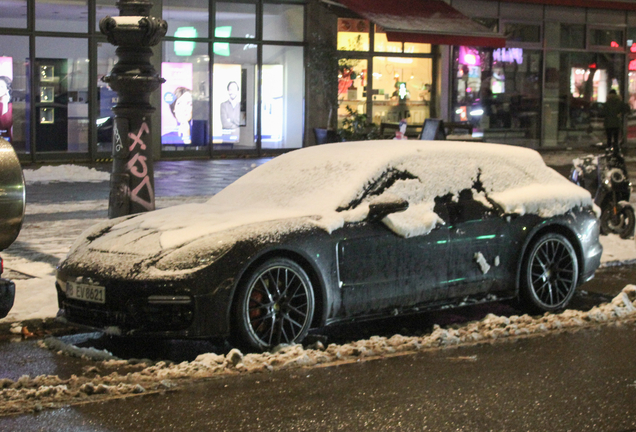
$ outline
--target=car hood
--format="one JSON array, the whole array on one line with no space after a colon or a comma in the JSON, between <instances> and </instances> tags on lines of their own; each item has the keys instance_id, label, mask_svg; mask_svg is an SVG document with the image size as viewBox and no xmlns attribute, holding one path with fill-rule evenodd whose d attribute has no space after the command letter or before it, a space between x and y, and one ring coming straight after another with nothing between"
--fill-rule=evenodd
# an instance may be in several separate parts
<instances>
[{"instance_id":1,"label":"car hood","mask_svg":"<svg viewBox=\"0 0 636 432\"><path fill-rule=\"evenodd\" d=\"M135 278L148 277L162 277L171 278L185 275L208 265L228 251L239 242L247 240L264 244L276 241L286 234L313 229L321 223L321 217L302 214L298 212L294 215L288 211L280 212L270 209L266 212L226 210L207 204L187 204L136 215L127 216L102 222L86 230L75 242L60 268L74 267L85 272L97 272L115 277Z\"/></svg>"}]
</instances>

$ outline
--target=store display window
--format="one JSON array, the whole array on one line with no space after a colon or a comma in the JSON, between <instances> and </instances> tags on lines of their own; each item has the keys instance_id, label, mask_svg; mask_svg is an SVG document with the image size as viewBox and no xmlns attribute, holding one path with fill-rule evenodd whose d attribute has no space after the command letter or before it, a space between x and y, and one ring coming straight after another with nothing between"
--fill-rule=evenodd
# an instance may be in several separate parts
<instances>
[{"instance_id":1,"label":"store display window","mask_svg":"<svg viewBox=\"0 0 636 432\"><path fill-rule=\"evenodd\" d=\"M454 48L455 64L452 115L452 122L466 122L472 125L474 135L481 136L486 140L520 145L533 146L539 143L541 84L541 52L519 48L511 48L487 49L463 46Z\"/></svg>"},{"instance_id":2,"label":"store display window","mask_svg":"<svg viewBox=\"0 0 636 432\"><path fill-rule=\"evenodd\" d=\"M255 115L255 108L257 104L256 86L258 69L256 47L242 44L227 44L227 51L217 52L217 47L214 48L215 53L213 69L212 96L212 141L215 149L230 150L256 149L256 133L257 119Z\"/></svg>"},{"instance_id":3,"label":"store display window","mask_svg":"<svg viewBox=\"0 0 636 432\"><path fill-rule=\"evenodd\" d=\"M96 0L96 15L95 30L99 33L99 21L104 18L108 16L113 17L119 15L119 10L116 6L116 3L111 0Z\"/></svg>"},{"instance_id":4,"label":"store display window","mask_svg":"<svg viewBox=\"0 0 636 432\"><path fill-rule=\"evenodd\" d=\"M368 68L368 60L349 58L344 58L339 60L338 89L338 122L340 126L343 119L348 115L348 111L347 107L353 111L361 114L365 114L367 109L367 85L369 85L367 72Z\"/></svg>"},{"instance_id":5,"label":"store display window","mask_svg":"<svg viewBox=\"0 0 636 432\"><path fill-rule=\"evenodd\" d=\"M98 74L97 85L98 89L97 94L99 106L98 116L95 121L97 132L97 151L104 156L112 154L112 146L114 122L115 113L111 110L118 101L118 96L102 78L110 73L118 59L115 53L116 47L109 43L105 42L97 43L97 70Z\"/></svg>"},{"instance_id":6,"label":"store display window","mask_svg":"<svg viewBox=\"0 0 636 432\"><path fill-rule=\"evenodd\" d=\"M422 125L425 119L430 117L430 106L433 77L432 76L432 59L424 58L390 57L375 57L373 61L372 93L373 109L372 118L374 123L378 125L384 123L397 124L404 119L408 124Z\"/></svg>"},{"instance_id":7,"label":"store display window","mask_svg":"<svg viewBox=\"0 0 636 432\"><path fill-rule=\"evenodd\" d=\"M48 37L37 37L36 42L36 59L35 68L37 87L34 92L37 121L35 127L37 151L44 152L88 152L89 116L89 75L88 41L84 39Z\"/></svg>"},{"instance_id":8,"label":"store display window","mask_svg":"<svg viewBox=\"0 0 636 432\"><path fill-rule=\"evenodd\" d=\"M194 46L183 47L179 45L181 41L163 42L164 53L161 68L161 75L165 80L160 89L161 93L161 136L162 150L167 151L173 150L194 149L208 146L209 142L209 68L208 43L191 42Z\"/></svg>"},{"instance_id":9,"label":"store display window","mask_svg":"<svg viewBox=\"0 0 636 432\"><path fill-rule=\"evenodd\" d=\"M402 53L403 49L403 42L389 42L387 38L386 34L384 30L381 26L375 25L374 42L374 50L377 52L383 52Z\"/></svg>"},{"instance_id":10,"label":"store display window","mask_svg":"<svg viewBox=\"0 0 636 432\"><path fill-rule=\"evenodd\" d=\"M562 52L560 53L548 53L546 60L546 75L543 124L544 122L543 141L548 145L588 145L604 141L603 116L603 106L610 90L614 89L621 94L624 63L623 56L616 54Z\"/></svg>"},{"instance_id":11,"label":"store display window","mask_svg":"<svg viewBox=\"0 0 636 432\"><path fill-rule=\"evenodd\" d=\"M11 28L26 28L27 24L27 0L16 0L11 2L5 1L0 3L0 27Z\"/></svg>"},{"instance_id":12,"label":"store display window","mask_svg":"<svg viewBox=\"0 0 636 432\"><path fill-rule=\"evenodd\" d=\"M223 38L256 38L256 5L252 3L226 2L218 2L216 5L216 12L215 19L216 25L214 37Z\"/></svg>"},{"instance_id":13,"label":"store display window","mask_svg":"<svg viewBox=\"0 0 636 432\"><path fill-rule=\"evenodd\" d=\"M369 51L369 35L370 25L369 21L360 19L342 18L338 18L338 27L337 46L339 51Z\"/></svg>"},{"instance_id":14,"label":"store display window","mask_svg":"<svg viewBox=\"0 0 636 432\"><path fill-rule=\"evenodd\" d=\"M190 37L192 38L208 36L208 0L191 0L186 3L181 0L163 0L162 9L162 18L169 23L167 36L184 37Z\"/></svg>"},{"instance_id":15,"label":"store display window","mask_svg":"<svg viewBox=\"0 0 636 432\"><path fill-rule=\"evenodd\" d=\"M35 28L39 31L67 32L86 33L88 29L88 2L85 0L35 0Z\"/></svg>"},{"instance_id":16,"label":"store display window","mask_svg":"<svg viewBox=\"0 0 636 432\"><path fill-rule=\"evenodd\" d=\"M0 136L12 144L16 152L26 153L30 151L28 142L29 104L30 96L29 92L28 65L28 37L22 36L0 36Z\"/></svg>"},{"instance_id":17,"label":"store display window","mask_svg":"<svg viewBox=\"0 0 636 432\"><path fill-rule=\"evenodd\" d=\"M302 42L304 29L304 7L301 5L283 4L285 5L269 4L263 4L263 39L274 41L287 41Z\"/></svg>"},{"instance_id":18,"label":"store display window","mask_svg":"<svg viewBox=\"0 0 636 432\"><path fill-rule=\"evenodd\" d=\"M303 47L263 46L263 57L260 116L261 120L261 147L267 149L289 149L302 147L303 125L303 100L304 88Z\"/></svg>"},{"instance_id":19,"label":"store display window","mask_svg":"<svg viewBox=\"0 0 636 432\"><path fill-rule=\"evenodd\" d=\"M623 39L624 35L623 30L617 29L607 29L592 28L590 31L590 45L595 47L599 47L615 49L621 49L624 45Z\"/></svg>"}]
</instances>

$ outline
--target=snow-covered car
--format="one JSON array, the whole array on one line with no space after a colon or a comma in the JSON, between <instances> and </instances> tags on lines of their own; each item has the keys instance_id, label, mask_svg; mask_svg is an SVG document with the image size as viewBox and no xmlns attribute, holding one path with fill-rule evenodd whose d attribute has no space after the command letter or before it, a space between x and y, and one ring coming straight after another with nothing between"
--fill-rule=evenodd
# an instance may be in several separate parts
<instances>
[{"instance_id":1,"label":"snow-covered car","mask_svg":"<svg viewBox=\"0 0 636 432\"><path fill-rule=\"evenodd\" d=\"M533 150L502 145L431 141L366 141L308 147L279 156L243 176L205 203L183 205L106 221L84 232L58 267L56 287L62 319L123 336L158 336L174 338L229 337L241 346L257 350L302 341L309 329L340 322L460 305L473 302L518 298L532 311L554 311L566 307L578 285L593 277L601 256L598 221L590 194L545 165L540 155Z\"/></svg>"},{"instance_id":2,"label":"snow-covered car","mask_svg":"<svg viewBox=\"0 0 636 432\"><path fill-rule=\"evenodd\" d=\"M0 251L4 250L14 242L20 232L25 212L25 192L24 179L20 163L14 150L10 143L0 137ZM15 294L15 285L11 280L0 278L0 318L5 318L13 305ZM4 267L2 258L0 256L0 277L3 273Z\"/></svg>"}]
</instances>

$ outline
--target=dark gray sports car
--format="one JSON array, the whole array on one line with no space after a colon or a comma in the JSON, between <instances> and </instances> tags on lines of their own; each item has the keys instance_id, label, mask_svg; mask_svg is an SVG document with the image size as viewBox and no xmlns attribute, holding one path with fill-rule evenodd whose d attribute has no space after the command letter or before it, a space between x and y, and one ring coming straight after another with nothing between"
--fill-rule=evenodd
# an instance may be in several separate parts
<instances>
[{"instance_id":1,"label":"dark gray sports car","mask_svg":"<svg viewBox=\"0 0 636 432\"><path fill-rule=\"evenodd\" d=\"M175 338L231 337L238 345L262 351L278 344L301 342L309 329L343 321L459 305L469 301L492 301L518 297L530 311L555 311L567 306L577 286L592 277L600 262L599 226L590 194L546 166L538 153L528 149L491 144L413 141L367 141L317 146L286 153L250 172L203 204L191 204L105 221L84 232L58 267L57 289L61 318L122 336L157 336Z\"/></svg>"}]
</instances>

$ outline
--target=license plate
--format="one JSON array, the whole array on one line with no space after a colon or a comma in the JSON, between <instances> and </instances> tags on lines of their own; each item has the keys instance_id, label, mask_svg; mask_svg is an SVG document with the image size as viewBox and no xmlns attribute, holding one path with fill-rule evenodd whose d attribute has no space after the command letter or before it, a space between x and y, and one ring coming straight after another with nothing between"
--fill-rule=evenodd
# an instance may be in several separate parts
<instances>
[{"instance_id":1,"label":"license plate","mask_svg":"<svg viewBox=\"0 0 636 432\"><path fill-rule=\"evenodd\" d=\"M105 287L94 285L82 284L71 282L67 282L66 287L66 296L73 299L104 304L105 302Z\"/></svg>"}]
</instances>

